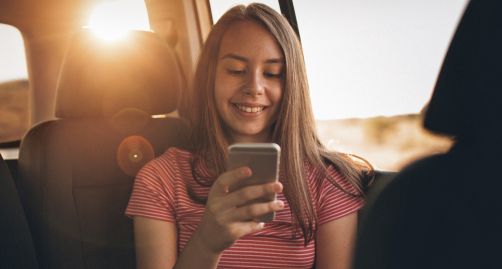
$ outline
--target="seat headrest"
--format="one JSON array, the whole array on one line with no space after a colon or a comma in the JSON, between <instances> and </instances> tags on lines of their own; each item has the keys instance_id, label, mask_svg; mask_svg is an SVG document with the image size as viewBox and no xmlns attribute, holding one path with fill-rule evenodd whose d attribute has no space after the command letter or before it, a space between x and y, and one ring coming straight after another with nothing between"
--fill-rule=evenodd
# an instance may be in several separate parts
<instances>
[{"instance_id":1,"label":"seat headrest","mask_svg":"<svg viewBox=\"0 0 502 269\"><path fill-rule=\"evenodd\" d=\"M487 131L492 131L502 126L502 0L472 0L467 7L451 43L438 78L434 91L426 112L424 125L428 129L435 132L453 136L458 138L465 137L480 136L480 130Z\"/></svg>"},{"instance_id":2,"label":"seat headrest","mask_svg":"<svg viewBox=\"0 0 502 269\"><path fill-rule=\"evenodd\" d=\"M172 112L177 108L179 96L182 89L181 72L172 49L155 34L151 32L137 31L131 31L124 40L108 41L101 40L88 30L82 30L75 35L71 41L63 62L57 86L56 117L61 118L71 118L92 117L105 118L112 117L125 109L139 110L148 115L165 114Z\"/></svg>"}]
</instances>

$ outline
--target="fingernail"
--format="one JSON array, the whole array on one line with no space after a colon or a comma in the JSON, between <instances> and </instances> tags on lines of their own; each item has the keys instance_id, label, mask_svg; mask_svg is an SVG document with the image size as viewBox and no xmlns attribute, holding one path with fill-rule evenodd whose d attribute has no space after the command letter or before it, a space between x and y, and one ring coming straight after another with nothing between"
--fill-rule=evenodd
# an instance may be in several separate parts
<instances>
[{"instance_id":1,"label":"fingernail","mask_svg":"<svg viewBox=\"0 0 502 269\"><path fill-rule=\"evenodd\" d=\"M247 167L246 167L242 169L241 170L241 174L244 176L250 176L251 174L251 169Z\"/></svg>"},{"instance_id":2,"label":"fingernail","mask_svg":"<svg viewBox=\"0 0 502 269\"><path fill-rule=\"evenodd\" d=\"M278 207L283 208L284 206L284 202L280 200L276 200L275 203Z\"/></svg>"},{"instance_id":3,"label":"fingernail","mask_svg":"<svg viewBox=\"0 0 502 269\"><path fill-rule=\"evenodd\" d=\"M265 223L264 222L260 222L259 224L258 222L258 227L259 229L263 229L265 225Z\"/></svg>"},{"instance_id":4,"label":"fingernail","mask_svg":"<svg viewBox=\"0 0 502 269\"><path fill-rule=\"evenodd\" d=\"M275 186L275 188L274 188L276 192L281 192L282 190L282 184L281 183L277 183Z\"/></svg>"}]
</instances>

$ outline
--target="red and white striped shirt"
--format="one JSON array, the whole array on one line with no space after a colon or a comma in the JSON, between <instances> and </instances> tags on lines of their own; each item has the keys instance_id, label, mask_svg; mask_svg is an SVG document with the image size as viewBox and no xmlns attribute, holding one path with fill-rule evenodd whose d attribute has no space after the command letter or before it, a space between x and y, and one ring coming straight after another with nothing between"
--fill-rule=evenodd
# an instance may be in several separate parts
<instances>
[{"instance_id":1,"label":"red and white striped shirt","mask_svg":"<svg viewBox=\"0 0 502 269\"><path fill-rule=\"evenodd\" d=\"M178 231L178 254L182 251L195 230L202 217L204 210L204 206L193 201L187 193L187 183L198 197L207 197L210 188L202 186L196 182L193 176L192 165L197 175L210 178L211 176L207 168L200 162L193 164L193 154L177 148L170 148L163 155L148 163L139 173L135 181L134 188L126 212L127 216L140 216L175 223ZM219 261L218 268L310 268L314 265L315 253L315 243L313 240L305 247L303 236L299 233L293 238L294 227L289 205L282 192L277 197L285 203L285 208L277 213L275 218L271 223L266 223L265 228L260 231L243 237L238 240L229 248L224 251ZM307 179L311 191L314 207L318 216L318 226L357 211L364 203L363 198L353 197L345 193L336 187L327 179L316 179L313 175L313 168L307 166ZM352 192L356 192L349 182L336 170L331 165L328 170L331 177L344 188Z\"/></svg>"}]
</instances>

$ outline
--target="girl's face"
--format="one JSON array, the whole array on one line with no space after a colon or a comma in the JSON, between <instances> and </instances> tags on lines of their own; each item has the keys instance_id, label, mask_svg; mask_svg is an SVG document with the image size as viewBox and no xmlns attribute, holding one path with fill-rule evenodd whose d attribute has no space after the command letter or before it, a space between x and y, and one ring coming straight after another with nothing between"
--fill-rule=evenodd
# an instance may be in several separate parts
<instances>
[{"instance_id":1,"label":"girl's face","mask_svg":"<svg viewBox=\"0 0 502 269\"><path fill-rule=\"evenodd\" d=\"M281 50L274 37L263 27L253 21L243 21L233 25L226 31L221 42L218 58L215 82L215 99L217 110L233 140L229 143L244 142L269 142L271 138L272 125L276 119L282 96L284 59Z\"/></svg>"}]
</instances>

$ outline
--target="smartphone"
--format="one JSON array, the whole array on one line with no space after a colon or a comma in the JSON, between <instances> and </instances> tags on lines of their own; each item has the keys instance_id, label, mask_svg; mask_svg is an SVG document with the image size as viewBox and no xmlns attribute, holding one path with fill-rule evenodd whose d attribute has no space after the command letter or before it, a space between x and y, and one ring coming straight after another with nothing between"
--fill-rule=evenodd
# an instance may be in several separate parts
<instances>
[{"instance_id":1,"label":"smartphone","mask_svg":"<svg viewBox=\"0 0 502 269\"><path fill-rule=\"evenodd\" d=\"M252 176L239 182L229 187L229 191L231 192L247 186L268 183L278 181L279 173L280 151L280 146L274 143L237 143L229 146L229 156L227 166L227 170L231 170L240 167L246 166L252 169ZM275 212L273 212L262 216L256 221L265 222L271 222L275 217ZM249 203L264 202L268 202L276 199L276 195L274 194L267 197L263 197L252 201Z\"/></svg>"}]
</instances>

